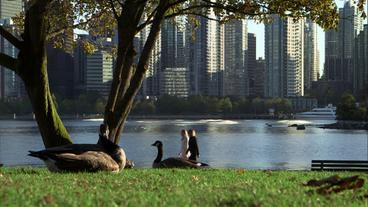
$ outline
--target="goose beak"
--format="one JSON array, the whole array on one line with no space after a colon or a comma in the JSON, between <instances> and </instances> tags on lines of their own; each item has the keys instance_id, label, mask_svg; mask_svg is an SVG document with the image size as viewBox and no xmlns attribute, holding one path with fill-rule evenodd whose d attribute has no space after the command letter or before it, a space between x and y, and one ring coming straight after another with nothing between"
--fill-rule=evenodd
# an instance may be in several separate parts
<instances>
[{"instance_id":1,"label":"goose beak","mask_svg":"<svg viewBox=\"0 0 368 207\"><path fill-rule=\"evenodd\" d=\"M156 146L154 142L153 144L150 145L152 146Z\"/></svg>"}]
</instances>

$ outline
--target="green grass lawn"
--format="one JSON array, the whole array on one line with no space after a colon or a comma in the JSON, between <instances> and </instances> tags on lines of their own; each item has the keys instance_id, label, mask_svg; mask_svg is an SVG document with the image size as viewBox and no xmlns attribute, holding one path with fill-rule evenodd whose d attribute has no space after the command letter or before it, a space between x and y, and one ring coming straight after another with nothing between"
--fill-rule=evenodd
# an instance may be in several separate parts
<instances>
[{"instance_id":1,"label":"green grass lawn","mask_svg":"<svg viewBox=\"0 0 368 207\"><path fill-rule=\"evenodd\" d=\"M44 168L1 168L0 183L0 206L128 206L314 206L368 206L368 182L363 188L355 190L347 190L339 193L326 196L317 194L311 187L301 185L311 179L318 179L337 174L342 177L354 175L358 175L368 181L368 174L363 173L288 171L254 171L230 169L226 170L216 170L140 169L126 170L119 174L105 173L50 173Z\"/></svg>"}]
</instances>

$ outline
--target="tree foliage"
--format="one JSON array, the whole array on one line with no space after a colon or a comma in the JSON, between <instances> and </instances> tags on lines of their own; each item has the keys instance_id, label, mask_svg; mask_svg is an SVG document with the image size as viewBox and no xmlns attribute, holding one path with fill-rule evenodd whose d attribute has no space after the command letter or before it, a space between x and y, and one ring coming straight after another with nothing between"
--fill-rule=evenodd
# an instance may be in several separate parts
<instances>
[{"instance_id":1,"label":"tree foliage","mask_svg":"<svg viewBox=\"0 0 368 207\"><path fill-rule=\"evenodd\" d=\"M343 94L339 103L337 106L336 115L337 113L337 119L340 120L354 120L359 121L368 120L367 113L367 107L363 105L358 105L354 96L350 94L346 93L344 94Z\"/></svg>"}]
</instances>

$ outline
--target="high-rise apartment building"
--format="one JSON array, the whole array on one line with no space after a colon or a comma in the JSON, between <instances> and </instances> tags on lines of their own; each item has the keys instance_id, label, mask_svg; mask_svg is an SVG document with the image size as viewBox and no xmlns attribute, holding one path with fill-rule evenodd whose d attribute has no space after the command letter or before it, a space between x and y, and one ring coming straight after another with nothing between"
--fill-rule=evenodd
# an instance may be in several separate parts
<instances>
[{"instance_id":1,"label":"high-rise apartment building","mask_svg":"<svg viewBox=\"0 0 368 207\"><path fill-rule=\"evenodd\" d=\"M274 14L272 23L265 26L265 59L266 63L265 78L265 97L295 97L304 95L304 79L303 75L304 71L304 21L300 20L296 22L291 18L282 19Z\"/></svg>"},{"instance_id":2,"label":"high-rise apartment building","mask_svg":"<svg viewBox=\"0 0 368 207\"><path fill-rule=\"evenodd\" d=\"M140 90L138 94L139 99L140 98L145 98L155 96L159 96L159 83L160 85L159 78L160 80L159 74L161 67L161 34L159 34L157 40L156 38L155 44L151 52L150 59L149 57L148 64L148 69L145 75L145 78L143 82ZM149 26L148 26L138 33L135 38L134 45L138 53L136 62L138 62L138 59L146 41L149 34L150 28Z\"/></svg>"},{"instance_id":3,"label":"high-rise apartment building","mask_svg":"<svg viewBox=\"0 0 368 207\"><path fill-rule=\"evenodd\" d=\"M84 50L83 48L82 41L88 39L89 35L85 34L80 34L79 36L78 34L77 42L76 46L74 50L74 64L73 69L74 67L73 74L73 84L74 88L73 91L74 95L78 95L86 91L86 72L87 62L86 64L87 59L87 55Z\"/></svg>"},{"instance_id":4,"label":"high-rise apartment building","mask_svg":"<svg viewBox=\"0 0 368 207\"><path fill-rule=\"evenodd\" d=\"M248 48L246 54L246 65L247 65L246 69L246 73L248 77L249 92L249 96L253 97L258 96L257 87L256 79L258 78L257 75L259 75L256 70L259 68L257 68L256 49L256 35L253 33L248 33ZM262 95L263 97L263 91L262 93L261 97Z\"/></svg>"},{"instance_id":5,"label":"high-rise apartment building","mask_svg":"<svg viewBox=\"0 0 368 207\"><path fill-rule=\"evenodd\" d=\"M188 68L180 68L177 67L173 68L165 68L165 70L160 73L160 95L168 95L180 97L188 97L189 95L189 72Z\"/></svg>"},{"instance_id":6,"label":"high-rise apartment building","mask_svg":"<svg viewBox=\"0 0 368 207\"><path fill-rule=\"evenodd\" d=\"M113 74L113 59L111 54L107 52L102 50L98 50L92 54L86 56L86 83L86 91L92 91L100 93L102 96L106 97L108 96Z\"/></svg>"},{"instance_id":7,"label":"high-rise apartment building","mask_svg":"<svg viewBox=\"0 0 368 207\"><path fill-rule=\"evenodd\" d=\"M0 66L0 99L9 98L17 98L21 96L21 85L22 83L19 77L14 72L9 70L4 67ZM11 18L19 14L22 10L22 0L15 0L11 1L7 0L0 0L0 24L5 27L9 30L12 30L13 24ZM17 56L18 50L10 43L2 37L0 37L0 52L15 57Z\"/></svg>"},{"instance_id":8,"label":"high-rise apartment building","mask_svg":"<svg viewBox=\"0 0 368 207\"><path fill-rule=\"evenodd\" d=\"M254 85L253 90L254 92L253 96L256 97L264 97L265 75L265 60L261 58L260 58L256 60L256 66L254 72Z\"/></svg>"},{"instance_id":9,"label":"high-rise apartment building","mask_svg":"<svg viewBox=\"0 0 368 207\"><path fill-rule=\"evenodd\" d=\"M224 96L248 96L249 94L248 79L246 67L247 67L246 54L248 47L248 43L247 24L246 20L232 20L224 25L224 84Z\"/></svg>"},{"instance_id":10,"label":"high-rise apartment building","mask_svg":"<svg viewBox=\"0 0 368 207\"><path fill-rule=\"evenodd\" d=\"M353 64L354 62L353 73L353 90L354 94L358 97L362 97L367 96L368 92L368 24L364 25L364 30L359 34L355 40L355 45L353 55L354 59Z\"/></svg>"},{"instance_id":11,"label":"high-rise apartment building","mask_svg":"<svg viewBox=\"0 0 368 207\"><path fill-rule=\"evenodd\" d=\"M72 98L74 95L74 82L73 78L74 70L73 45L73 34L74 36L73 30L69 30L63 33L63 42L62 49L53 47L52 42L47 46L47 63L48 75L50 86L52 92L66 98Z\"/></svg>"},{"instance_id":12,"label":"high-rise apartment building","mask_svg":"<svg viewBox=\"0 0 368 207\"><path fill-rule=\"evenodd\" d=\"M18 89L17 84L17 75L12 71L2 66L0 66L0 98L3 99L11 97L17 97L17 93ZM4 38L0 36L0 52L10 56L15 58L18 52L16 48L9 42ZM9 19L1 19L0 21L0 25L1 25L8 28L6 29L11 29L12 25L11 24L11 20Z\"/></svg>"},{"instance_id":13,"label":"high-rise apartment building","mask_svg":"<svg viewBox=\"0 0 368 207\"><path fill-rule=\"evenodd\" d=\"M87 91L92 92L97 92L106 98L108 95L110 90L113 73L113 67L114 61L111 53L108 49L110 48L100 48L91 54L86 53L83 48L83 41L93 41L94 38L88 35L79 35L77 41L77 46L74 52L74 65L73 80L71 84L73 83L75 92L76 95ZM104 41L102 37L99 41Z\"/></svg>"},{"instance_id":14,"label":"high-rise apartment building","mask_svg":"<svg viewBox=\"0 0 368 207\"><path fill-rule=\"evenodd\" d=\"M66 52L62 49L54 48L50 45L47 48L47 53L48 53L47 57L48 61L47 63L48 75L50 86L52 92L62 96L66 98L72 98L74 95L74 83L73 79L74 67L74 60L72 54Z\"/></svg>"},{"instance_id":15,"label":"high-rise apartment building","mask_svg":"<svg viewBox=\"0 0 368 207\"><path fill-rule=\"evenodd\" d=\"M347 85L351 85L352 81L352 71L353 65L352 60L354 40L362 29L362 18L360 14L357 10L352 1L346 1L343 8L339 8L339 24L337 30L332 30L326 31L325 36L325 61L324 76L326 80L332 80L345 81Z\"/></svg>"},{"instance_id":16,"label":"high-rise apartment building","mask_svg":"<svg viewBox=\"0 0 368 207\"><path fill-rule=\"evenodd\" d=\"M22 11L23 5L23 0L0 0L0 19L11 19L9 18L14 17L17 15Z\"/></svg>"},{"instance_id":17,"label":"high-rise apartment building","mask_svg":"<svg viewBox=\"0 0 368 207\"><path fill-rule=\"evenodd\" d=\"M187 52L188 46L186 36L187 32L185 28L185 19L177 17L172 20L166 20L163 24L160 37L161 39L161 69L165 71L165 68L180 68L187 67L188 63L187 62Z\"/></svg>"},{"instance_id":18,"label":"high-rise apartment building","mask_svg":"<svg viewBox=\"0 0 368 207\"><path fill-rule=\"evenodd\" d=\"M177 17L174 19L165 21L161 30L161 55L159 75L160 79L159 84L159 95L173 95L181 97L185 97L189 96L189 76L188 51L187 34L185 34L189 31L185 29L185 19L182 17Z\"/></svg>"},{"instance_id":19,"label":"high-rise apartment building","mask_svg":"<svg viewBox=\"0 0 368 207\"><path fill-rule=\"evenodd\" d=\"M317 25L309 19L308 18L305 22L304 29L304 86L305 90L309 90L311 87L311 83L318 80L319 65L317 39Z\"/></svg>"},{"instance_id":20,"label":"high-rise apartment building","mask_svg":"<svg viewBox=\"0 0 368 207\"><path fill-rule=\"evenodd\" d=\"M188 54L190 77L190 94L192 95L223 96L223 82L224 60L223 51L224 53L224 30L222 25L215 21L212 21L202 17L197 17L200 23L199 27L195 29L189 25L187 26L188 32L187 38L189 46ZM216 18L213 13L209 15L213 18Z\"/></svg>"}]
</instances>

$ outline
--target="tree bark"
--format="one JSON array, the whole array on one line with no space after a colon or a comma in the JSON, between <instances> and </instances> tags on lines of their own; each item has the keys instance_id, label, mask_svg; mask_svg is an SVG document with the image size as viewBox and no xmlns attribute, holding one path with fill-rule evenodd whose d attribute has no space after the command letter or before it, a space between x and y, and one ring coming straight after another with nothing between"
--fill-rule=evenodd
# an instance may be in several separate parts
<instances>
[{"instance_id":1,"label":"tree bark","mask_svg":"<svg viewBox=\"0 0 368 207\"><path fill-rule=\"evenodd\" d=\"M117 122L112 130L114 133L110 135L112 140L116 143L119 143L120 139L120 135L123 128L126 120L132 108L133 103L136 96L140 88L147 70L147 65L153 48L156 40L158 36L165 13L167 9L168 1L164 0L161 0L157 8L157 11L154 17L149 34L139 59L137 67L133 75L129 81L129 85L124 93L119 99L116 104L117 106L115 113L115 117L119 117L114 121L118 121ZM134 28L137 29L137 27Z\"/></svg>"},{"instance_id":2,"label":"tree bark","mask_svg":"<svg viewBox=\"0 0 368 207\"><path fill-rule=\"evenodd\" d=\"M134 47L134 38L136 34L136 29L143 14L144 8L146 4L146 1L141 1L127 0L124 4L124 8L118 20L118 40L119 38L117 60L109 96L105 110L104 122L108 125L110 133L109 134L109 139L115 142L115 137L117 133L118 125L120 117L116 114L117 106L117 102L123 95L129 86L130 82L133 72L132 66L134 59L135 54Z\"/></svg>"},{"instance_id":3,"label":"tree bark","mask_svg":"<svg viewBox=\"0 0 368 207\"><path fill-rule=\"evenodd\" d=\"M33 71L28 77L23 78L28 95L32 104L32 108L43 140L43 142L46 148L51 147L63 145L72 143L70 136L65 127L57 112L54 102L53 98L50 91L47 74L47 60L46 54L42 55L29 54L28 57L32 57L32 62L27 61L25 64L28 70Z\"/></svg>"},{"instance_id":4,"label":"tree bark","mask_svg":"<svg viewBox=\"0 0 368 207\"><path fill-rule=\"evenodd\" d=\"M70 136L62 122L57 112L52 96L49 85L47 68L46 38L48 26L46 12L47 14L47 7L50 1L44 0L39 0L31 5L31 6L26 13L24 34L22 35L24 42L18 56L19 65L18 74L23 80L32 105L33 110L44 144L46 148L56 146L72 143Z\"/></svg>"}]
</instances>

